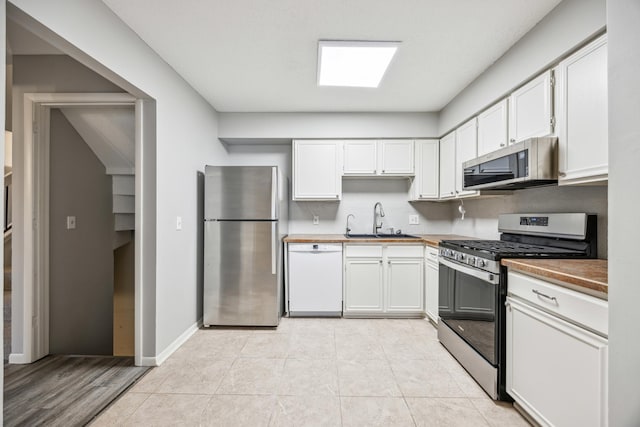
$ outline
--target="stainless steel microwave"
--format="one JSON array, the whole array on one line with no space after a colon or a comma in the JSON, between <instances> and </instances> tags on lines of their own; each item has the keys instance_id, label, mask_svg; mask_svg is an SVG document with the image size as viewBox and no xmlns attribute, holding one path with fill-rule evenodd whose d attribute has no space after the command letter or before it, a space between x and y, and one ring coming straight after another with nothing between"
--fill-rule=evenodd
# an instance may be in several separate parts
<instances>
[{"instance_id":1,"label":"stainless steel microwave","mask_svg":"<svg viewBox=\"0 0 640 427\"><path fill-rule=\"evenodd\" d=\"M541 137L526 140L487 154L464 163L463 186L465 190L510 190L526 188L537 186L557 184L558 176L558 167L557 154L558 148L557 137Z\"/></svg>"}]
</instances>

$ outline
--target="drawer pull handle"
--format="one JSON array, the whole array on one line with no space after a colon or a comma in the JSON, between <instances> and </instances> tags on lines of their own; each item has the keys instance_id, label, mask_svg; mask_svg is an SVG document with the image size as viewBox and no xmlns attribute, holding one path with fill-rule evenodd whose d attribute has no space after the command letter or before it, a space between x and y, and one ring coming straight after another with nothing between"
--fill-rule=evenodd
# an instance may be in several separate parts
<instances>
[{"instance_id":1,"label":"drawer pull handle","mask_svg":"<svg viewBox=\"0 0 640 427\"><path fill-rule=\"evenodd\" d=\"M541 297L545 298L557 304L558 302L556 297L550 296L539 291L535 289L532 289L532 292L538 296Z\"/></svg>"}]
</instances>

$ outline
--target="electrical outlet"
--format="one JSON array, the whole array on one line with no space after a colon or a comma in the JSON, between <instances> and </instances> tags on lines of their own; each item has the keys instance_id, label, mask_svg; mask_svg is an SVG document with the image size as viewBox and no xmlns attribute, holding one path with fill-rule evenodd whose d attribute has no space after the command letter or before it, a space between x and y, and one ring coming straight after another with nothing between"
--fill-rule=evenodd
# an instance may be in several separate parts
<instances>
[{"instance_id":1,"label":"electrical outlet","mask_svg":"<svg viewBox=\"0 0 640 427\"><path fill-rule=\"evenodd\" d=\"M176 230L178 231L182 230L182 217L178 216L176 218Z\"/></svg>"},{"instance_id":2,"label":"electrical outlet","mask_svg":"<svg viewBox=\"0 0 640 427\"><path fill-rule=\"evenodd\" d=\"M319 225L319 216L317 215L313 215L313 225Z\"/></svg>"},{"instance_id":3,"label":"electrical outlet","mask_svg":"<svg viewBox=\"0 0 640 427\"><path fill-rule=\"evenodd\" d=\"M66 220L67 224L66 223L67 227L68 230L77 228L76 227L76 217L74 216L67 216Z\"/></svg>"},{"instance_id":4,"label":"electrical outlet","mask_svg":"<svg viewBox=\"0 0 640 427\"><path fill-rule=\"evenodd\" d=\"M418 225L419 223L419 216L417 215L409 215L409 224L412 225Z\"/></svg>"}]
</instances>

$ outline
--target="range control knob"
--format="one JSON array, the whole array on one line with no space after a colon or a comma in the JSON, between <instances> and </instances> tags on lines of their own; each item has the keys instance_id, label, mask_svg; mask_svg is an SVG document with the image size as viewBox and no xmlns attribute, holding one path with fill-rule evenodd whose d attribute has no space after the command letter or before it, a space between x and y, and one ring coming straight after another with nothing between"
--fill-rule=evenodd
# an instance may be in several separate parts
<instances>
[{"instance_id":1,"label":"range control knob","mask_svg":"<svg viewBox=\"0 0 640 427\"><path fill-rule=\"evenodd\" d=\"M456 260L460 261L464 261L465 259L465 255L461 253L457 254L456 255Z\"/></svg>"},{"instance_id":2,"label":"range control knob","mask_svg":"<svg viewBox=\"0 0 640 427\"><path fill-rule=\"evenodd\" d=\"M467 260L467 264L474 265L475 265L476 261L476 258L472 256L469 256Z\"/></svg>"},{"instance_id":3,"label":"range control knob","mask_svg":"<svg viewBox=\"0 0 640 427\"><path fill-rule=\"evenodd\" d=\"M485 267L487 264L485 260L480 259L479 261L478 259L478 264L476 264L480 267Z\"/></svg>"}]
</instances>

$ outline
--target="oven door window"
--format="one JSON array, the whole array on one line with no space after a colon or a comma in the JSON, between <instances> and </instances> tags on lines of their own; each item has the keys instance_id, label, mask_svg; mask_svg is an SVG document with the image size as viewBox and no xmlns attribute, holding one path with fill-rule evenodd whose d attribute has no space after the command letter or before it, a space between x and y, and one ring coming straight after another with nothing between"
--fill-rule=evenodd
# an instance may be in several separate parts
<instances>
[{"instance_id":1,"label":"oven door window","mask_svg":"<svg viewBox=\"0 0 640 427\"><path fill-rule=\"evenodd\" d=\"M439 315L442 320L486 359L495 366L497 360L496 353L496 328L497 304L499 293L499 286L490 283L457 270L452 269L440 264L440 302Z\"/></svg>"}]
</instances>

